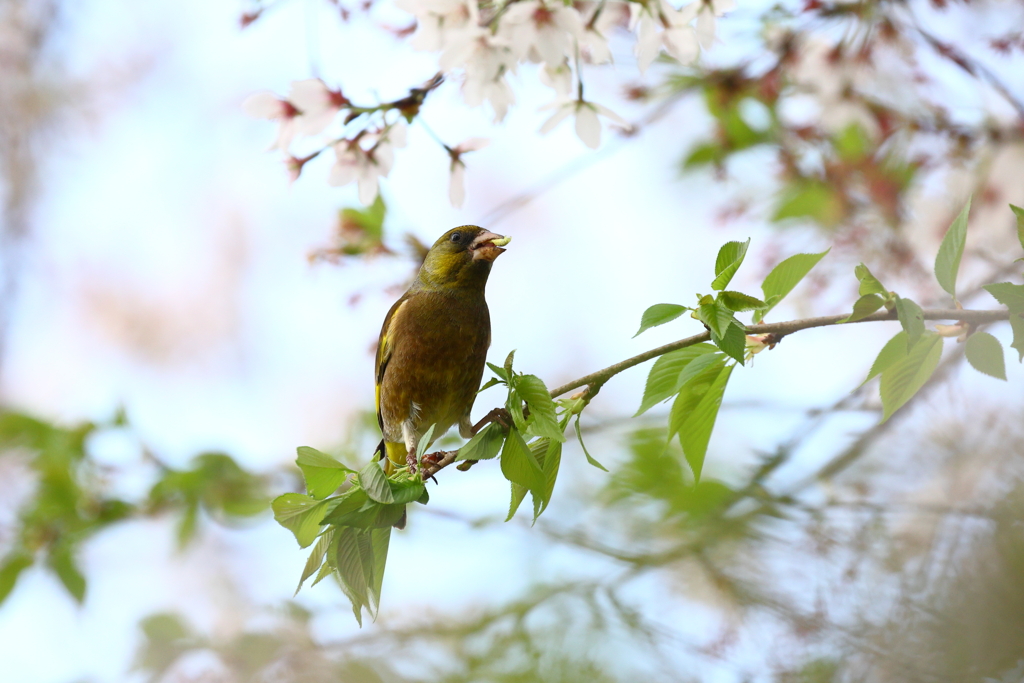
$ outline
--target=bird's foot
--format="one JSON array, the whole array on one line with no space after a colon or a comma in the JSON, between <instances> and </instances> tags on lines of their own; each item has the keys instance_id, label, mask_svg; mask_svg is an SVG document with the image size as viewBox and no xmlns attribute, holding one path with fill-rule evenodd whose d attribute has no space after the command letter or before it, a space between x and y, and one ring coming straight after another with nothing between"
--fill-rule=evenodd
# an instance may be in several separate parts
<instances>
[{"instance_id":1,"label":"bird's foot","mask_svg":"<svg viewBox=\"0 0 1024 683\"><path fill-rule=\"evenodd\" d=\"M495 408L485 415L472 429L472 434L476 434L487 425L493 422L497 422L506 432L511 428L513 422L510 412L504 408Z\"/></svg>"},{"instance_id":2,"label":"bird's foot","mask_svg":"<svg viewBox=\"0 0 1024 683\"><path fill-rule=\"evenodd\" d=\"M407 453L407 459L406 457L407 464L411 473L415 474L417 471L417 459L415 450L410 449Z\"/></svg>"}]
</instances>

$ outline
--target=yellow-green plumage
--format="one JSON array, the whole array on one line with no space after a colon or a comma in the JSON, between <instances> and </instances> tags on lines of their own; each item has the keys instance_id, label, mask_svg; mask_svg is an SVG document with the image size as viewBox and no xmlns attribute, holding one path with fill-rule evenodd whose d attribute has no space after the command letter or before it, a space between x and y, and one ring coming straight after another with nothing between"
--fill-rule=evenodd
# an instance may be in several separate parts
<instances>
[{"instance_id":1,"label":"yellow-green plumage","mask_svg":"<svg viewBox=\"0 0 1024 683\"><path fill-rule=\"evenodd\" d=\"M392 307L386 317L380 335L376 360L376 399L378 420L384 437L380 448L387 457L387 470L406 465L408 455L431 425L436 425L432 437L437 439L457 423L463 437L471 436L470 412L481 381L490 339L490 321L484 291L492 263L508 240L476 226L461 226L447 232L431 247L412 286Z\"/></svg>"}]
</instances>

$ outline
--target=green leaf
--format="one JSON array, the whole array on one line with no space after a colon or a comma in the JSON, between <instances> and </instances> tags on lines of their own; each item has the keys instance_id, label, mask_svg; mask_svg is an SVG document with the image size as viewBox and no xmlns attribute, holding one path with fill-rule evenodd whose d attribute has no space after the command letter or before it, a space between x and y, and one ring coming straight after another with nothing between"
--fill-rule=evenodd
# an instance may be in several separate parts
<instances>
[{"instance_id":1,"label":"green leaf","mask_svg":"<svg viewBox=\"0 0 1024 683\"><path fill-rule=\"evenodd\" d=\"M504 441L504 435L500 425L493 422L484 427L463 446L459 450L455 461L468 460L484 460L494 458L499 452Z\"/></svg>"},{"instance_id":2,"label":"green leaf","mask_svg":"<svg viewBox=\"0 0 1024 683\"><path fill-rule=\"evenodd\" d=\"M544 484L543 473L539 464L518 430L511 429L505 441L500 460L502 474L510 481L525 487L532 491L540 490Z\"/></svg>"},{"instance_id":3,"label":"green leaf","mask_svg":"<svg viewBox=\"0 0 1024 683\"><path fill-rule=\"evenodd\" d=\"M503 366L507 379L510 379L514 377L512 368L514 356L516 350L514 349L510 351L505 360Z\"/></svg>"},{"instance_id":4,"label":"green leaf","mask_svg":"<svg viewBox=\"0 0 1024 683\"><path fill-rule=\"evenodd\" d=\"M908 345L907 342L906 332L900 331L884 345L869 371L868 375L862 383L861 387L874 377L881 373L896 362L905 357Z\"/></svg>"},{"instance_id":5,"label":"green leaf","mask_svg":"<svg viewBox=\"0 0 1024 683\"><path fill-rule=\"evenodd\" d=\"M671 440L683 426L688 416L695 410L701 399L721 373L726 364L724 358L719 354L715 354L714 362L707 362L705 357L699 360L705 361L699 372L690 372L699 361L693 362L686 370L691 375L683 385L670 410L667 438Z\"/></svg>"},{"instance_id":6,"label":"green leaf","mask_svg":"<svg viewBox=\"0 0 1024 683\"><path fill-rule=\"evenodd\" d=\"M293 532L301 548L305 548L312 544L320 532L320 524L326 511L326 502L317 500L309 496L295 493L286 493L274 499L272 504L275 520L282 526Z\"/></svg>"},{"instance_id":7,"label":"green leaf","mask_svg":"<svg viewBox=\"0 0 1024 683\"><path fill-rule=\"evenodd\" d=\"M365 491L357 485L339 496L325 500L325 512L320 524L345 525L352 515L356 514L371 502Z\"/></svg>"},{"instance_id":8,"label":"green leaf","mask_svg":"<svg viewBox=\"0 0 1024 683\"><path fill-rule=\"evenodd\" d=\"M425 484L418 475L413 478L405 479L389 479L388 482L391 489L393 500L393 504L400 505L407 504L419 500L425 491Z\"/></svg>"},{"instance_id":9,"label":"green leaf","mask_svg":"<svg viewBox=\"0 0 1024 683\"><path fill-rule=\"evenodd\" d=\"M361 628L362 625L362 610L364 606L370 611L368 572L365 568L364 551L361 537L365 537L366 531L346 527L336 529L337 543L335 562L335 567L342 585L343 591L350 600L354 615ZM373 558L367 558L371 563Z\"/></svg>"},{"instance_id":10,"label":"green leaf","mask_svg":"<svg viewBox=\"0 0 1024 683\"><path fill-rule=\"evenodd\" d=\"M79 569L74 557L74 547L68 543L60 543L50 550L47 562L66 589L79 604L84 601L86 586L86 579Z\"/></svg>"},{"instance_id":11,"label":"green leaf","mask_svg":"<svg viewBox=\"0 0 1024 683\"><path fill-rule=\"evenodd\" d=\"M345 480L349 474L356 473L337 460L311 447L298 447L296 463L303 473L308 494L313 497L319 499L325 498L335 491Z\"/></svg>"},{"instance_id":12,"label":"green leaf","mask_svg":"<svg viewBox=\"0 0 1024 683\"><path fill-rule=\"evenodd\" d=\"M723 303L726 307L735 312L754 310L767 307L766 303L759 299L739 292L731 291L723 291L718 295L717 300Z\"/></svg>"},{"instance_id":13,"label":"green leaf","mask_svg":"<svg viewBox=\"0 0 1024 683\"><path fill-rule=\"evenodd\" d=\"M855 274L860 283L859 289L859 293L862 297L867 295L874 294L879 295L885 299L889 298L889 292L884 286L870 271L863 263L855 267Z\"/></svg>"},{"instance_id":14,"label":"green leaf","mask_svg":"<svg viewBox=\"0 0 1024 683\"><path fill-rule=\"evenodd\" d=\"M330 530L331 539L328 545L325 559L319 571L310 586L313 587L336 570L336 560L339 534L333 529Z\"/></svg>"},{"instance_id":15,"label":"green leaf","mask_svg":"<svg viewBox=\"0 0 1024 683\"><path fill-rule=\"evenodd\" d=\"M579 415L577 415L574 423L576 435L587 460L589 464L608 473L608 470L600 463L590 455L583 441L579 421Z\"/></svg>"},{"instance_id":16,"label":"green leaf","mask_svg":"<svg viewBox=\"0 0 1024 683\"><path fill-rule=\"evenodd\" d=\"M1010 207L1016 218L1018 239L1023 249L1024 247L1024 208L1019 207L1011 204Z\"/></svg>"},{"instance_id":17,"label":"green leaf","mask_svg":"<svg viewBox=\"0 0 1024 683\"><path fill-rule=\"evenodd\" d=\"M708 143L694 147L683 163L683 169L686 170L711 163L718 163L725 159L726 154L721 145L713 143Z\"/></svg>"},{"instance_id":18,"label":"green leaf","mask_svg":"<svg viewBox=\"0 0 1024 683\"><path fill-rule=\"evenodd\" d=\"M433 434L435 430L436 424L431 424L427 430L420 438L417 444L415 455L417 464L421 463L422 458L427 449L431 445ZM392 501L383 500L379 502L387 503Z\"/></svg>"},{"instance_id":19,"label":"green leaf","mask_svg":"<svg viewBox=\"0 0 1024 683\"><path fill-rule=\"evenodd\" d=\"M481 393L486 390L493 386L499 385L505 383L500 378L492 377L484 384L478 389L477 394Z\"/></svg>"},{"instance_id":20,"label":"green leaf","mask_svg":"<svg viewBox=\"0 0 1024 683\"><path fill-rule=\"evenodd\" d=\"M676 394L681 386L679 382L680 373L695 359L701 356L715 352L716 347L710 344L702 343L667 353L657 358L648 376L641 405L634 416L639 416L658 403L668 399Z\"/></svg>"},{"instance_id":21,"label":"green leaf","mask_svg":"<svg viewBox=\"0 0 1024 683\"><path fill-rule=\"evenodd\" d=\"M926 332L917 343L909 351L901 344L902 357L891 364L881 373L880 392L884 411L882 421L886 421L892 414L906 403L924 384L933 373L940 359L942 348L941 337L932 332Z\"/></svg>"},{"instance_id":22,"label":"green leaf","mask_svg":"<svg viewBox=\"0 0 1024 683\"><path fill-rule=\"evenodd\" d=\"M549 504L557 477L561 457L562 443L544 438L529 443L530 450L541 464L543 475L543 484L539 489L531 491L534 505L534 522Z\"/></svg>"},{"instance_id":23,"label":"green leaf","mask_svg":"<svg viewBox=\"0 0 1024 683\"><path fill-rule=\"evenodd\" d=\"M842 220L845 212L843 201L835 189L819 181L796 181L783 191L781 199L771 220L776 223L790 218L811 218L826 227L835 226Z\"/></svg>"},{"instance_id":24,"label":"green leaf","mask_svg":"<svg viewBox=\"0 0 1024 683\"><path fill-rule=\"evenodd\" d=\"M796 254L784 260L775 267L765 279L761 286L768 308L759 311L755 316L758 321L763 320L764 316L792 291L792 290L830 250L830 248L823 252L815 254L807 253Z\"/></svg>"},{"instance_id":25,"label":"green leaf","mask_svg":"<svg viewBox=\"0 0 1024 683\"><path fill-rule=\"evenodd\" d=\"M508 382L508 376L504 369L497 366L487 361L487 366L500 378L502 382Z\"/></svg>"},{"instance_id":26,"label":"green leaf","mask_svg":"<svg viewBox=\"0 0 1024 683\"><path fill-rule=\"evenodd\" d=\"M729 365L722 368L710 386L701 395L698 402L687 415L679 428L678 435L685 456L693 472L695 480L699 482L710 437L714 427L727 383L734 366ZM686 387L680 392L680 398L687 392Z\"/></svg>"},{"instance_id":27,"label":"green leaf","mask_svg":"<svg viewBox=\"0 0 1024 683\"><path fill-rule=\"evenodd\" d=\"M851 315L838 322L841 323L856 322L870 315L875 312L883 306L885 302L878 294L863 294L855 303Z\"/></svg>"},{"instance_id":28,"label":"green leaf","mask_svg":"<svg viewBox=\"0 0 1024 683\"><path fill-rule=\"evenodd\" d=\"M729 356L735 359L739 363L743 366L746 346L746 336L743 327L737 322L727 328L724 336L720 337L712 333L712 342Z\"/></svg>"},{"instance_id":29,"label":"green leaf","mask_svg":"<svg viewBox=\"0 0 1024 683\"><path fill-rule=\"evenodd\" d=\"M732 325L741 325L735 317L734 313L722 304L717 302L707 304L701 304L696 311L699 320L709 327L710 332L720 338L725 336L728 328Z\"/></svg>"},{"instance_id":30,"label":"green leaf","mask_svg":"<svg viewBox=\"0 0 1024 683\"><path fill-rule=\"evenodd\" d=\"M378 465L376 460L372 460L358 472L358 478L360 485L370 499L382 503L389 504L395 502L386 476L381 467Z\"/></svg>"},{"instance_id":31,"label":"green leaf","mask_svg":"<svg viewBox=\"0 0 1024 683\"><path fill-rule=\"evenodd\" d=\"M369 582L371 599L374 605L374 619L379 609L380 598L392 527L388 526L381 528L373 529L369 532L370 548L372 552L372 569L371 578Z\"/></svg>"},{"instance_id":32,"label":"green leaf","mask_svg":"<svg viewBox=\"0 0 1024 683\"><path fill-rule=\"evenodd\" d=\"M643 313L640 327L634 338L643 332L653 327L661 325L676 319L689 309L684 306L673 304L656 304L651 306Z\"/></svg>"},{"instance_id":33,"label":"green leaf","mask_svg":"<svg viewBox=\"0 0 1024 683\"><path fill-rule=\"evenodd\" d=\"M956 282L958 271L965 245L968 219L971 203L970 197L960 213L950 226L943 239L936 257L934 271L939 284L956 300Z\"/></svg>"},{"instance_id":34,"label":"green leaf","mask_svg":"<svg viewBox=\"0 0 1024 683\"><path fill-rule=\"evenodd\" d=\"M506 401L506 408L513 419L513 423L516 429L522 432L526 432L526 419L523 410L523 400L518 391L514 388L514 381L510 386Z\"/></svg>"},{"instance_id":35,"label":"green leaf","mask_svg":"<svg viewBox=\"0 0 1024 683\"><path fill-rule=\"evenodd\" d=\"M722 290L727 286L742 263L750 243L750 238L745 242L730 241L721 247L716 259L715 270L716 277L711 284L713 290Z\"/></svg>"},{"instance_id":36,"label":"green leaf","mask_svg":"<svg viewBox=\"0 0 1024 683\"><path fill-rule=\"evenodd\" d=\"M341 211L342 223L350 225L354 224L370 236L379 240L383 235L383 224L386 213L386 207L379 193L374 202L364 209L346 208Z\"/></svg>"},{"instance_id":37,"label":"green leaf","mask_svg":"<svg viewBox=\"0 0 1024 683\"><path fill-rule=\"evenodd\" d=\"M999 302L1008 307L1011 313L1018 314L1024 313L1024 285L1018 285L1006 282L987 285L982 287L996 298Z\"/></svg>"},{"instance_id":38,"label":"green leaf","mask_svg":"<svg viewBox=\"0 0 1024 683\"><path fill-rule=\"evenodd\" d=\"M516 388L519 394L526 402L530 410L530 431L537 436L547 437L559 442L565 442L563 430L556 416L556 406L550 394L543 381L535 375L524 374L518 377L516 384Z\"/></svg>"},{"instance_id":39,"label":"green leaf","mask_svg":"<svg viewBox=\"0 0 1024 683\"><path fill-rule=\"evenodd\" d=\"M298 594L304 582L311 576L319 570L324 561L325 556L335 533L334 529L329 529L320 535L316 542L304 568L294 595Z\"/></svg>"},{"instance_id":40,"label":"green leaf","mask_svg":"<svg viewBox=\"0 0 1024 683\"><path fill-rule=\"evenodd\" d=\"M1024 362L1024 318L1021 318L1019 314L1011 314L1009 320L1013 335L1013 341L1010 346L1019 352L1019 362Z\"/></svg>"},{"instance_id":41,"label":"green leaf","mask_svg":"<svg viewBox=\"0 0 1024 683\"><path fill-rule=\"evenodd\" d=\"M977 332L968 337L965 347L965 354L970 365L980 372L1002 380L1006 381L1004 352L1001 344L997 338L987 332Z\"/></svg>"},{"instance_id":42,"label":"green leaf","mask_svg":"<svg viewBox=\"0 0 1024 683\"><path fill-rule=\"evenodd\" d=\"M0 567L0 605L6 599L13 589L21 572L33 564L33 559L30 554L22 552L15 552L7 556Z\"/></svg>"},{"instance_id":43,"label":"green leaf","mask_svg":"<svg viewBox=\"0 0 1024 683\"><path fill-rule=\"evenodd\" d=\"M900 323L907 334L907 341L908 349L916 344L925 330L922 308L912 300L897 296L895 299L895 305Z\"/></svg>"},{"instance_id":44,"label":"green leaf","mask_svg":"<svg viewBox=\"0 0 1024 683\"><path fill-rule=\"evenodd\" d=\"M870 150L871 141L860 124L856 123L851 123L842 130L833 140L834 147L839 157L846 161L856 162L865 158Z\"/></svg>"},{"instance_id":45,"label":"green leaf","mask_svg":"<svg viewBox=\"0 0 1024 683\"><path fill-rule=\"evenodd\" d=\"M510 481L511 487L511 494L509 511L505 520L507 522L513 518L528 491L529 490L525 487Z\"/></svg>"}]
</instances>

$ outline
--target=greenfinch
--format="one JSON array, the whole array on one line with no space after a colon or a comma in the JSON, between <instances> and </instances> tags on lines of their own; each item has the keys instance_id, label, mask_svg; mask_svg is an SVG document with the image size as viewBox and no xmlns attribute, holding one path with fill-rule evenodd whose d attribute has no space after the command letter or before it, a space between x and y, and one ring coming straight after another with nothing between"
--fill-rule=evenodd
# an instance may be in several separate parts
<instances>
[{"instance_id":1,"label":"greenfinch","mask_svg":"<svg viewBox=\"0 0 1024 683\"><path fill-rule=\"evenodd\" d=\"M379 338L375 364L376 411L383 438L377 449L388 473L407 465L414 469L416 464L415 452L420 439L433 424L432 441L440 437L457 423L461 437L470 438L473 432L470 414L481 381L491 337L489 312L485 297L485 286L493 263L510 239L475 226L467 225L449 230L432 245L411 287L391 308L385 318Z\"/></svg>"}]
</instances>

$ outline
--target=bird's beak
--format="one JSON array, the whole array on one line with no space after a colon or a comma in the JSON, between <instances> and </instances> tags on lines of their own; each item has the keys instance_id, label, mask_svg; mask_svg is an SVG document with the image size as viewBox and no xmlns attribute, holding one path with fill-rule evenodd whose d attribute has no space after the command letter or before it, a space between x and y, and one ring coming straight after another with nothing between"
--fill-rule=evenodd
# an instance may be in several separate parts
<instances>
[{"instance_id":1,"label":"bird's beak","mask_svg":"<svg viewBox=\"0 0 1024 683\"><path fill-rule=\"evenodd\" d=\"M507 237L493 233L488 231L484 231L474 239L469 248L473 255L473 260L481 260L493 261L506 250L500 247L507 245L511 241L511 237Z\"/></svg>"}]
</instances>

